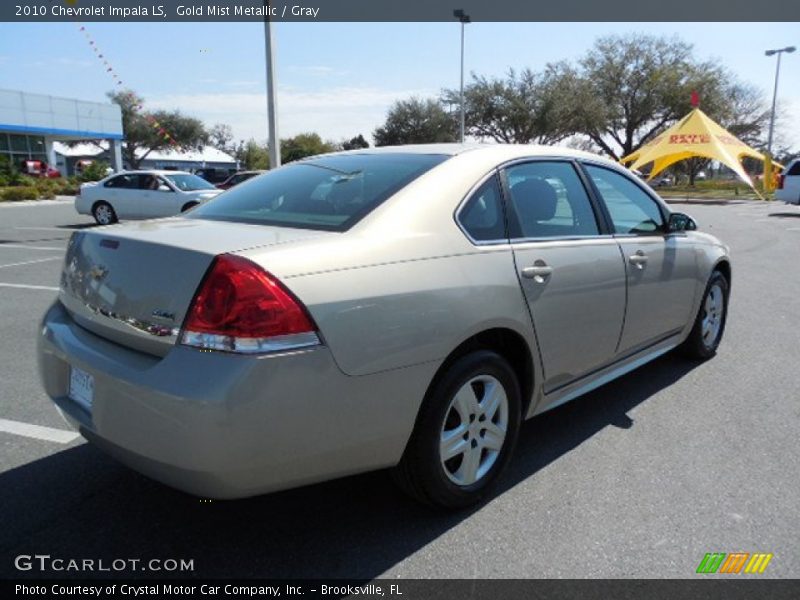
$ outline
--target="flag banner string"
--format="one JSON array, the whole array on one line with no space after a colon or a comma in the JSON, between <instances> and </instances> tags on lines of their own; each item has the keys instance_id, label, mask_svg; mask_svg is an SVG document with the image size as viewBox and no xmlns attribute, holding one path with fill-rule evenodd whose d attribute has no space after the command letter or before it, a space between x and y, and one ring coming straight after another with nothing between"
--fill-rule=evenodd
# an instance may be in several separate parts
<instances>
[{"instance_id":1,"label":"flag banner string","mask_svg":"<svg viewBox=\"0 0 800 600\"><path fill-rule=\"evenodd\" d=\"M117 71L99 47L96 41L84 25L74 21L74 25L87 41L89 47L103 67L104 71L112 78L116 87L123 87L123 81ZM143 104L135 102L132 106L134 112L143 117L162 139L176 149L180 146L175 139L163 125L152 115L144 112ZM78 0L64 0L65 4L75 5ZM134 94L130 91L129 98L135 98ZM50 0L51 5L59 0Z\"/></svg>"}]
</instances>

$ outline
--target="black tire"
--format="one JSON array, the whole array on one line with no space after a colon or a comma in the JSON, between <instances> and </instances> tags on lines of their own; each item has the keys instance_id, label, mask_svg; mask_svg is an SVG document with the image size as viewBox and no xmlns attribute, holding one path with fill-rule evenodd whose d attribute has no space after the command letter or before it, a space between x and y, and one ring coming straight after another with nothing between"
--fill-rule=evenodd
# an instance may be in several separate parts
<instances>
[{"instance_id":1,"label":"black tire","mask_svg":"<svg viewBox=\"0 0 800 600\"><path fill-rule=\"evenodd\" d=\"M96 221L100 225L109 225L118 222L117 216L112 206L108 203L104 201L99 201L92 207L92 214Z\"/></svg>"},{"instance_id":2,"label":"black tire","mask_svg":"<svg viewBox=\"0 0 800 600\"><path fill-rule=\"evenodd\" d=\"M185 212L199 205L199 203L197 202L187 202L181 209L181 213Z\"/></svg>"},{"instance_id":3,"label":"black tire","mask_svg":"<svg viewBox=\"0 0 800 600\"><path fill-rule=\"evenodd\" d=\"M709 279L691 332L681 347L682 353L688 358L696 360L707 360L713 357L716 353L723 336L727 319L730 284L720 271L714 271ZM712 289L718 289L722 296L722 315L716 314L720 324L716 333L710 339L704 329L704 321L707 316L706 304Z\"/></svg>"},{"instance_id":4,"label":"black tire","mask_svg":"<svg viewBox=\"0 0 800 600\"><path fill-rule=\"evenodd\" d=\"M432 385L425 397L412 434L401 461L394 471L395 480L406 493L424 503L447 509L461 508L477 503L483 499L508 463L518 438L521 416L521 396L517 376L506 360L492 351L480 350L456 359ZM468 426L454 405L456 394L468 385L476 400L480 400L479 395L488 391L496 382L501 385L506 399L505 408L500 408L489 418L495 421L506 420L506 429L500 450L490 450L482 445L490 440L484 438L488 431L482 428L487 419L485 414L471 415ZM444 428L456 417L456 428L467 426L468 430L463 434L453 435L452 439L462 440L478 457L476 473L486 469L472 484L460 485L452 479L460 472L461 462L467 460L467 451L442 463L440 448ZM485 379L486 383L475 381L476 377ZM477 410L482 411L478 403Z\"/></svg>"}]
</instances>

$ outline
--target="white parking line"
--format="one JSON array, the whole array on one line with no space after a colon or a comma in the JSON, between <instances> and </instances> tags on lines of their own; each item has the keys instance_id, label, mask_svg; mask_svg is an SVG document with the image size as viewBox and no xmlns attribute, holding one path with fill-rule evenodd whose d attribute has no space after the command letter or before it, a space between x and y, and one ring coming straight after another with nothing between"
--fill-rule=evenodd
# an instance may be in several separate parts
<instances>
[{"instance_id":1,"label":"white parking line","mask_svg":"<svg viewBox=\"0 0 800 600\"><path fill-rule=\"evenodd\" d=\"M70 431L59 429L35 425L11 420L0 419L0 432L5 432L30 438L54 442L64 444L68 444L81 436L78 433Z\"/></svg>"},{"instance_id":2,"label":"white parking line","mask_svg":"<svg viewBox=\"0 0 800 600\"><path fill-rule=\"evenodd\" d=\"M20 284L4 283L0 282L0 287L14 288L23 289L44 290L49 291L59 291L59 287L47 286L40 286L36 285Z\"/></svg>"},{"instance_id":3,"label":"white parking line","mask_svg":"<svg viewBox=\"0 0 800 600\"><path fill-rule=\"evenodd\" d=\"M4 264L0 264L0 268L5 268L18 266L22 266L30 264L35 264L49 261L58 260L62 260L62 257L52 257L34 260L21 262L17 263Z\"/></svg>"},{"instance_id":4,"label":"white parking line","mask_svg":"<svg viewBox=\"0 0 800 600\"><path fill-rule=\"evenodd\" d=\"M72 230L59 227L48 227L26 226L18 226L13 229L20 230L24 230L47 231L56 231L61 232L67 234L72 232Z\"/></svg>"},{"instance_id":5,"label":"white parking line","mask_svg":"<svg viewBox=\"0 0 800 600\"><path fill-rule=\"evenodd\" d=\"M31 246L19 244L0 244L0 249L7 249L5 248L16 249L38 250L47 251L63 251L66 249L63 247L57 247L35 246Z\"/></svg>"}]
</instances>

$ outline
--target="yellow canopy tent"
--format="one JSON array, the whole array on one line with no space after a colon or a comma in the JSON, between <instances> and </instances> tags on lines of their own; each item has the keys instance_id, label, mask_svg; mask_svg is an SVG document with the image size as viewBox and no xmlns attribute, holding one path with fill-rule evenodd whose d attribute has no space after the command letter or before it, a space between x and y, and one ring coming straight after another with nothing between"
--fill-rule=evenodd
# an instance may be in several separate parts
<instances>
[{"instance_id":1,"label":"yellow canopy tent","mask_svg":"<svg viewBox=\"0 0 800 600\"><path fill-rule=\"evenodd\" d=\"M751 157L762 161L766 160L765 155L749 147L711 119L700 108L694 108L690 113L674 125L636 151L622 158L620 162L627 165L633 170L649 163L654 163L649 175L649 180L676 162L693 157L701 157L716 160L733 170L742 180L755 189L750 178L740 162L743 157Z\"/></svg>"}]
</instances>

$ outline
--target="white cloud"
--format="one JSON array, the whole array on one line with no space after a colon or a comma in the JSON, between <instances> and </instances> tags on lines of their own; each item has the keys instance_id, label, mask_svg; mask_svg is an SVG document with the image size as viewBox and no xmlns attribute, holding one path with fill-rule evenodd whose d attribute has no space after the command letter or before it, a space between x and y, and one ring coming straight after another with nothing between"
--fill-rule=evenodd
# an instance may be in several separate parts
<instances>
[{"instance_id":1,"label":"white cloud","mask_svg":"<svg viewBox=\"0 0 800 600\"><path fill-rule=\"evenodd\" d=\"M331 67L322 65L310 65L306 66L290 65L284 68L289 72L300 73L309 75L324 76L330 76L334 75L339 76L345 75L349 72Z\"/></svg>"},{"instance_id":2,"label":"white cloud","mask_svg":"<svg viewBox=\"0 0 800 600\"><path fill-rule=\"evenodd\" d=\"M289 87L280 88L278 94L279 131L281 137L288 137L304 132L318 132L323 139L339 140L352 137L360 133L368 137L377 126L383 123L389 106L397 100L413 96L432 96L436 94L436 90L391 90L366 86L349 86L316 91L304 91ZM226 123L231 126L236 138L264 140L267 136L266 113L266 98L264 93L218 93L156 95L146 94L149 109L177 109L201 119L209 125L216 123Z\"/></svg>"}]
</instances>

